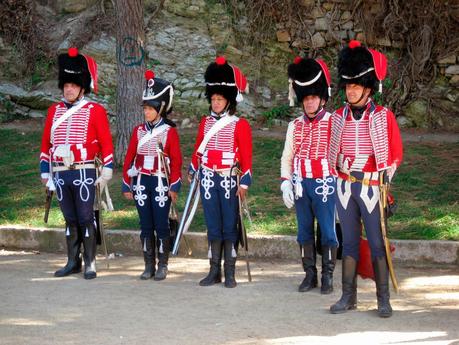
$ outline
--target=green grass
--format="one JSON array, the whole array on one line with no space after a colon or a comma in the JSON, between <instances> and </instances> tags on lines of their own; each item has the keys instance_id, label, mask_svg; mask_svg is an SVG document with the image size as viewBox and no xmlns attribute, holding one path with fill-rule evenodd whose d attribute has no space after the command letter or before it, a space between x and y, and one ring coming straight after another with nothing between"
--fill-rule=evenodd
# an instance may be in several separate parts
<instances>
[{"instance_id":1,"label":"green grass","mask_svg":"<svg viewBox=\"0 0 459 345\"><path fill-rule=\"evenodd\" d=\"M401 239L432 239L459 240L459 208L458 204L459 144L424 144L414 143L405 145L405 159L396 176L392 190L399 205L398 212L389 222L390 237ZM39 181L38 162L41 133L38 129L24 134L15 130L0 129L0 164L2 177L0 181L0 225L13 224L28 226L45 226L43 219L44 190ZM249 233L266 234L285 234L294 235L296 231L296 220L294 211L286 209L283 204L279 187L280 159L283 146L283 140L268 138L254 138L254 159L253 184L249 191L248 201L253 222L248 228ZM121 194L121 169L117 169L115 176L110 183L110 191L116 211L104 214L106 227L112 229L138 229L138 216L133 202L124 199ZM183 177L190 159L195 135L186 134L181 136L184 164ZM62 227L64 220L54 197L48 227ZM199 208L190 231L206 231L201 208ZM185 182L178 203L179 212L183 209L189 185Z\"/></svg>"}]
</instances>

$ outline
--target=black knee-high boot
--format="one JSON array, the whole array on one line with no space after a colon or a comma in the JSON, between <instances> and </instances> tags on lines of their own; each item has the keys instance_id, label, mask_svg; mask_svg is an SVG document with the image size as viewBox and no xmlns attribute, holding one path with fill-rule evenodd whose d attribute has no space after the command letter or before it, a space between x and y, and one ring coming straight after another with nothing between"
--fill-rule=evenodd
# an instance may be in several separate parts
<instances>
[{"instance_id":1,"label":"black knee-high boot","mask_svg":"<svg viewBox=\"0 0 459 345\"><path fill-rule=\"evenodd\" d=\"M344 313L348 310L356 309L357 305L357 285L356 281L357 277L357 262L353 257L347 256L342 258L342 295L339 301L330 307L330 312L333 314L337 314Z\"/></svg>"},{"instance_id":2,"label":"black knee-high boot","mask_svg":"<svg viewBox=\"0 0 459 345\"><path fill-rule=\"evenodd\" d=\"M389 279L389 274L387 262L386 257L378 257L373 260L373 267L375 275L375 279L377 294L378 315L383 318L387 318L392 316L392 308L390 304Z\"/></svg>"},{"instance_id":3,"label":"black knee-high boot","mask_svg":"<svg viewBox=\"0 0 459 345\"><path fill-rule=\"evenodd\" d=\"M96 270L96 251L97 247L96 238L96 231L94 223L88 223L83 229L83 239L84 253L83 257L85 266L84 275L84 279L93 279L97 277Z\"/></svg>"},{"instance_id":4,"label":"black knee-high boot","mask_svg":"<svg viewBox=\"0 0 459 345\"><path fill-rule=\"evenodd\" d=\"M222 247L222 241L218 240L215 240L210 242L209 248L210 252L210 259L209 257L210 265L210 269L208 275L203 279L199 283L200 286L208 286L213 285L217 283L221 283L221 276L222 278L221 269Z\"/></svg>"},{"instance_id":5,"label":"black knee-high boot","mask_svg":"<svg viewBox=\"0 0 459 345\"><path fill-rule=\"evenodd\" d=\"M158 239L158 269L154 277L154 280L157 281L163 280L166 278L168 271L168 261L170 249L170 237L167 237L163 239Z\"/></svg>"},{"instance_id":6,"label":"black knee-high boot","mask_svg":"<svg viewBox=\"0 0 459 345\"><path fill-rule=\"evenodd\" d=\"M151 237L141 237L145 267L144 272L140 276L140 280L147 280L155 275L155 237L153 233Z\"/></svg>"},{"instance_id":7,"label":"black knee-high boot","mask_svg":"<svg viewBox=\"0 0 459 345\"><path fill-rule=\"evenodd\" d=\"M67 252L68 260L66 265L62 268L56 271L54 274L55 277L63 277L72 274L81 272L80 244L81 243L80 238L78 226L75 224L66 224L66 230L65 228L66 238Z\"/></svg>"},{"instance_id":8,"label":"black knee-high boot","mask_svg":"<svg viewBox=\"0 0 459 345\"><path fill-rule=\"evenodd\" d=\"M306 292L316 287L317 287L317 280L316 257L316 253L315 249L314 244L305 244L304 246L300 245L300 249L301 251L303 268L305 273L306 273L305 277L299 287L299 292Z\"/></svg>"},{"instance_id":9,"label":"black knee-high boot","mask_svg":"<svg viewBox=\"0 0 459 345\"><path fill-rule=\"evenodd\" d=\"M237 286L237 283L235 279L235 267L236 263L237 255L234 245L231 241L225 239L224 244L224 250L225 258L224 265L225 283L225 287L229 288L233 288Z\"/></svg>"},{"instance_id":10,"label":"black knee-high boot","mask_svg":"<svg viewBox=\"0 0 459 345\"><path fill-rule=\"evenodd\" d=\"M335 268L337 253L337 247L322 246L322 262L321 285L321 294L328 294L332 293L333 289L333 273Z\"/></svg>"}]
</instances>

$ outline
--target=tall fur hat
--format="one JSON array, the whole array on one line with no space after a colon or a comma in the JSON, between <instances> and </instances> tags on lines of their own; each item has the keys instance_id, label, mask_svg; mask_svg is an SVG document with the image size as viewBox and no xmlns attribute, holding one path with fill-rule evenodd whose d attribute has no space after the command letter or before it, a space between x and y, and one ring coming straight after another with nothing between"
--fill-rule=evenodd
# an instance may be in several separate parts
<instances>
[{"instance_id":1,"label":"tall fur hat","mask_svg":"<svg viewBox=\"0 0 459 345\"><path fill-rule=\"evenodd\" d=\"M293 91L296 95L298 103L301 103L306 96L313 95L318 96L326 102L331 94L331 77L326 63L322 60L308 59L304 59L300 57L296 57L293 63L288 66L289 88L289 97L290 105L294 106Z\"/></svg>"},{"instance_id":2,"label":"tall fur hat","mask_svg":"<svg viewBox=\"0 0 459 345\"><path fill-rule=\"evenodd\" d=\"M72 47L68 49L67 53L59 54L58 59L59 74L58 77L58 88L63 89L65 83L74 83L85 89L85 94L89 94L92 88L96 94L98 90L97 79L98 78L97 71L97 65L94 59L89 56L80 54L79 53L77 48Z\"/></svg>"},{"instance_id":3,"label":"tall fur hat","mask_svg":"<svg viewBox=\"0 0 459 345\"><path fill-rule=\"evenodd\" d=\"M174 92L174 89L172 84L164 79L156 78L154 72L148 69L145 73L146 84L142 99L143 101L143 105L148 105L154 107L160 115L165 115L171 112Z\"/></svg>"},{"instance_id":4,"label":"tall fur hat","mask_svg":"<svg viewBox=\"0 0 459 345\"><path fill-rule=\"evenodd\" d=\"M206 85L206 96L209 102L213 94L219 94L225 97L231 105L235 106L243 100L242 93L248 93L248 86L247 79L238 67L228 64L225 58L221 56L216 58L214 62L210 63L206 70L204 78Z\"/></svg>"},{"instance_id":5,"label":"tall fur hat","mask_svg":"<svg viewBox=\"0 0 459 345\"><path fill-rule=\"evenodd\" d=\"M374 93L377 91L382 92L382 82L385 78L387 73L387 59L385 55L375 50L362 46L360 42L355 40L351 40L348 46L342 49L339 55L338 62L338 72L340 79L339 86L343 87L347 84L357 84L372 89Z\"/></svg>"}]
</instances>

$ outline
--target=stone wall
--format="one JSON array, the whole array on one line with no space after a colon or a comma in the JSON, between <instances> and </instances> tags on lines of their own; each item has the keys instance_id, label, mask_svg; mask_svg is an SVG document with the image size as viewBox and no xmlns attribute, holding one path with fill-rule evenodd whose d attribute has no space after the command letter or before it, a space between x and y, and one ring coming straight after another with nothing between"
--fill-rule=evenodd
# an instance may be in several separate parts
<instances>
[{"instance_id":1,"label":"stone wall","mask_svg":"<svg viewBox=\"0 0 459 345\"><path fill-rule=\"evenodd\" d=\"M176 88L175 107L177 119L189 118L194 119L206 111L208 106L204 96L203 74L207 65L218 54L225 54L230 61L238 65L248 76L250 93L238 108L246 116L255 117L272 108L287 104L287 84L286 66L300 50L305 50L326 58L330 65L332 74L336 78L334 66L338 50L343 41L354 39L366 41L368 45L386 51L390 57L391 52L403 49L400 44L383 37L373 40L365 35L365 31L356 24L352 18L349 0L328 0L324 1L302 0L300 9L302 21L308 28L296 27L287 19L275 22L272 37L266 41L265 54L258 59L252 55L252 47L241 42L236 38L247 34L247 18L243 16L235 19L220 2L200 0L166 0L163 9L156 18L151 18L152 11L156 8L158 1L144 0L145 9L147 66L154 69L157 75L173 82ZM44 107L53 100L59 99L60 95L57 85L55 68L48 79L31 87L28 79L16 72L18 60L14 48L5 44L0 35L0 113L18 116L44 116ZM37 1L37 13L51 25L47 35L48 44L53 51L63 51L80 40L87 18L93 17L102 2L91 0L70 1L64 0L43 1ZM81 51L94 57L98 63L100 92L96 99L108 107L110 116L116 116L114 95L116 86L116 41L112 32L108 30L93 35L90 40L78 46ZM434 88L443 107L459 113L459 62L457 53L437 61L440 77ZM415 115L399 116L401 125L422 127L428 125L425 120L426 104L419 102L408 106L405 113L420 113L420 120ZM439 126L451 128L450 121L439 118ZM105 1L107 16L113 10L111 1ZM372 0L371 10L377 13L379 2ZM459 130L459 120L452 127ZM37 99L36 105L30 99Z\"/></svg>"},{"instance_id":2,"label":"stone wall","mask_svg":"<svg viewBox=\"0 0 459 345\"><path fill-rule=\"evenodd\" d=\"M295 22L288 20L276 24L276 38L279 43L284 44L284 48L293 52L301 50L312 50L320 56L328 58L327 54L331 49L336 51L343 42L355 39L363 42L371 47L385 52L389 59L389 67L395 65L402 55L407 53L401 42L391 40L387 37L372 37L366 34L365 30L354 21L352 15L351 1L345 0L329 0L323 1L301 0L302 6L299 10L302 18L300 27L295 26ZM428 93L434 97L434 101L443 112L434 114L434 120L429 122L426 115L429 104L424 100L416 100L409 103L403 110L403 114L397 114L399 123L406 127L417 127L426 128L432 125L438 128L445 128L459 130L459 47L456 52L443 57L436 62L437 73L438 77ZM365 2L372 15L376 16L381 10L381 1L369 0ZM329 63L332 75L336 81L335 60ZM399 73L398 69L388 70L388 78L392 77L391 73ZM455 6L455 10L459 19L459 7ZM308 28L304 31L304 23Z\"/></svg>"}]
</instances>

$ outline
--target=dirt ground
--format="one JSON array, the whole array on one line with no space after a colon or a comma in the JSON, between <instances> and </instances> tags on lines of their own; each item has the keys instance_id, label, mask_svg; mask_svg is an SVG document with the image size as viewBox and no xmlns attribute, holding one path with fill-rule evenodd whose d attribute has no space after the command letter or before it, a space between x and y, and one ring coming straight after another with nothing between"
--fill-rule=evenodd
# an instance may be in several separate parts
<instances>
[{"instance_id":1,"label":"dirt ground","mask_svg":"<svg viewBox=\"0 0 459 345\"><path fill-rule=\"evenodd\" d=\"M251 263L253 282L248 284L244 262L239 260L237 274L238 288L226 289L221 284L210 287L199 287L197 283L207 272L209 261L189 258L171 258L169 277L164 282L141 281L137 278L143 268L142 257L118 257L110 261L110 270L106 269L103 257L98 260L98 278L92 281L85 281L80 274L55 279L52 272L65 263L64 255L2 251L0 257L0 345L65 344L228 344L356 344L459 344L459 270L451 268L396 268L402 291L398 294L392 293L393 318L382 319L377 316L374 282L358 279L358 310L339 315L330 315L328 309L340 296L340 264L337 265L334 294L321 296L318 288L306 294L297 292L297 287L303 276L298 262L279 262L257 261Z\"/></svg>"}]
</instances>

